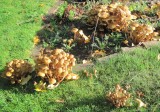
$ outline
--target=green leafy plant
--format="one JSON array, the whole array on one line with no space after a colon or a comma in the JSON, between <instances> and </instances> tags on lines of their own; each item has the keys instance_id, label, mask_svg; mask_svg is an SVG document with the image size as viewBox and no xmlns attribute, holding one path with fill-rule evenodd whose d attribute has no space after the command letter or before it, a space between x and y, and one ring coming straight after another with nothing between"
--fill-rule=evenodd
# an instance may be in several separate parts
<instances>
[{"instance_id":1,"label":"green leafy plant","mask_svg":"<svg viewBox=\"0 0 160 112\"><path fill-rule=\"evenodd\" d=\"M145 1L137 2L139 1L135 2L131 2L129 6L129 10L132 11L137 11L144 12L147 7L148 9L148 7Z\"/></svg>"},{"instance_id":2,"label":"green leafy plant","mask_svg":"<svg viewBox=\"0 0 160 112\"><path fill-rule=\"evenodd\" d=\"M61 45L62 40L62 36L61 38L58 31L53 38L52 36L49 41L49 45L53 48L54 48Z\"/></svg>"},{"instance_id":3,"label":"green leafy plant","mask_svg":"<svg viewBox=\"0 0 160 112\"><path fill-rule=\"evenodd\" d=\"M75 15L75 12L71 10L69 12L69 18L68 16L69 20L73 20Z\"/></svg>"},{"instance_id":4,"label":"green leafy plant","mask_svg":"<svg viewBox=\"0 0 160 112\"><path fill-rule=\"evenodd\" d=\"M69 3L65 2L64 3L60 5L57 11L56 15L61 18L62 18L63 15L66 8L68 4Z\"/></svg>"},{"instance_id":5,"label":"green leafy plant","mask_svg":"<svg viewBox=\"0 0 160 112\"><path fill-rule=\"evenodd\" d=\"M101 50L105 50L107 46L108 42L108 36L105 36L104 40L103 37L101 41L100 38L96 37L95 36L95 41L92 45L92 46Z\"/></svg>"},{"instance_id":6,"label":"green leafy plant","mask_svg":"<svg viewBox=\"0 0 160 112\"><path fill-rule=\"evenodd\" d=\"M76 43L74 43L70 45L69 45L65 43L61 44L64 46L62 47L66 52L70 52L76 45Z\"/></svg>"},{"instance_id":7,"label":"green leafy plant","mask_svg":"<svg viewBox=\"0 0 160 112\"><path fill-rule=\"evenodd\" d=\"M107 44L109 48L113 50L114 52L118 52L121 48L121 46L122 42L126 39L125 38L122 34L123 33L113 32L115 33L111 33L111 35L109 35L108 44Z\"/></svg>"}]
</instances>

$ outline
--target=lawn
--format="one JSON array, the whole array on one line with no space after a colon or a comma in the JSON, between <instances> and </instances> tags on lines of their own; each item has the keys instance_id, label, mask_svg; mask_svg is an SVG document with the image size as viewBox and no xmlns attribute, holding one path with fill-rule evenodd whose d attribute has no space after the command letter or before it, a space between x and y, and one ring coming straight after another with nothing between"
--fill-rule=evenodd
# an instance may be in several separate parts
<instances>
[{"instance_id":1,"label":"lawn","mask_svg":"<svg viewBox=\"0 0 160 112\"><path fill-rule=\"evenodd\" d=\"M6 79L0 78L0 112L160 112L160 72L159 68L160 62L157 58L158 54L160 54L160 45L156 45L146 49L144 48L137 48L133 51L127 52L119 52L117 56L113 57L112 58L101 63L95 61L93 68L85 68L89 73L94 74L94 70L97 70L96 76L94 75L91 77L87 77L83 70L76 73L81 77L77 80L71 81L64 81L56 88L52 90L47 90L42 92L38 92L34 90L34 81L39 79L37 77L33 77L27 84L23 86L18 84L12 85ZM1 41L0 48L0 71L3 70L6 63L14 59L22 59L29 60L32 64L31 52L34 46L33 40L37 33L37 32L41 31L42 21L41 17L46 14L51 7L54 6L55 0L11 0L1 0L0 5L1 9L0 10L0 43ZM106 98L106 96L109 92L114 90L114 89L117 84L120 84L124 89L127 84L131 86L128 91L132 95L130 103L131 105L127 107L117 108L110 103ZM59 38L61 35L68 38L66 34L68 27L62 25L57 24L52 18L50 18L54 21L50 21L54 30L59 25L58 29L62 29L64 30L55 32L51 32L52 36L60 32L63 34L56 36ZM147 104L147 107L138 108L138 104L135 102L135 98L139 98L145 103ZM137 91L143 92L144 96L140 98L136 95ZM44 35L47 37L53 39L50 43L54 43L54 38ZM34 71L32 74L33 76L37 75ZM140 6L137 10L141 10ZM116 35L112 35L110 36L116 37ZM131 7L129 8L134 9L135 7ZM66 27L66 30L62 28ZM58 41L61 43L63 41ZM54 48L51 44L50 46ZM102 45L103 48L103 42Z\"/></svg>"},{"instance_id":2,"label":"lawn","mask_svg":"<svg viewBox=\"0 0 160 112\"><path fill-rule=\"evenodd\" d=\"M40 93L38 92L29 91L27 85L22 87L8 86L7 87L8 83L1 81L0 99L0 111L7 112L21 112L19 111L28 112L51 112L55 111L72 112L110 112L108 111L117 112L133 112L137 111L148 112L160 112L160 84L159 79L160 81L159 69L160 63L157 59L157 55L159 54L160 50L160 46L155 46L150 48L146 49L137 48L136 50L128 53L121 53L117 56L102 64L98 63L93 68L97 70L97 78L93 76L93 78L86 77L83 72L79 72L81 78L76 81L64 81L60 86L55 89ZM105 98L105 96L109 91L113 89L116 84L119 84L123 86L130 84L132 88L128 90L134 96L136 96L136 91L140 91L144 93L144 97L140 99L147 104L147 108L143 108L137 109L136 103L132 107L116 108L109 103ZM88 71L92 72L94 69L89 69ZM62 103L56 100L62 100ZM31 81L30 84L34 82Z\"/></svg>"},{"instance_id":3,"label":"lawn","mask_svg":"<svg viewBox=\"0 0 160 112\"><path fill-rule=\"evenodd\" d=\"M49 8L52 6L53 6L54 0L23 0L25 1L19 0L1 0L0 3L0 8L1 6L0 13L0 39L0 43L1 41L0 48L0 70L2 70L7 62L11 61L13 59L30 59L31 50L34 46L33 41L34 36L35 38L36 33L41 27L41 16L47 13Z\"/></svg>"}]
</instances>

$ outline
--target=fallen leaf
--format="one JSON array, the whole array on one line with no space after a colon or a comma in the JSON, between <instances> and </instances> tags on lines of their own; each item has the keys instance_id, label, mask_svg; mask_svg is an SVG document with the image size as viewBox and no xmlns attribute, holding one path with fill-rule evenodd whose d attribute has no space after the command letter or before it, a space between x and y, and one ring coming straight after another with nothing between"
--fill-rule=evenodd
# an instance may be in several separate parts
<instances>
[{"instance_id":1,"label":"fallen leaf","mask_svg":"<svg viewBox=\"0 0 160 112\"><path fill-rule=\"evenodd\" d=\"M106 52L103 50L95 50L94 53L93 52L91 56L94 57L102 57L106 55Z\"/></svg>"},{"instance_id":2,"label":"fallen leaf","mask_svg":"<svg viewBox=\"0 0 160 112\"><path fill-rule=\"evenodd\" d=\"M160 55L159 53L157 57L158 61L160 60Z\"/></svg>"},{"instance_id":3,"label":"fallen leaf","mask_svg":"<svg viewBox=\"0 0 160 112\"><path fill-rule=\"evenodd\" d=\"M46 83L43 83L43 81L41 81L38 83L35 82L34 87L35 85L35 89L34 90L38 92L42 92L46 91Z\"/></svg>"},{"instance_id":4,"label":"fallen leaf","mask_svg":"<svg viewBox=\"0 0 160 112\"><path fill-rule=\"evenodd\" d=\"M60 103L64 103L65 102L64 99L58 99L56 100L55 101L55 102Z\"/></svg>"},{"instance_id":5,"label":"fallen leaf","mask_svg":"<svg viewBox=\"0 0 160 112\"><path fill-rule=\"evenodd\" d=\"M94 74L97 79L97 71L98 70L94 69Z\"/></svg>"},{"instance_id":6,"label":"fallen leaf","mask_svg":"<svg viewBox=\"0 0 160 112\"><path fill-rule=\"evenodd\" d=\"M137 104L138 102L138 107L141 108L142 107L146 107L147 105L140 100L141 99L136 98Z\"/></svg>"},{"instance_id":7,"label":"fallen leaf","mask_svg":"<svg viewBox=\"0 0 160 112\"><path fill-rule=\"evenodd\" d=\"M55 85L51 84L50 83L47 87L47 89L56 89L54 88L58 87L59 83Z\"/></svg>"},{"instance_id":8,"label":"fallen leaf","mask_svg":"<svg viewBox=\"0 0 160 112\"><path fill-rule=\"evenodd\" d=\"M75 80L79 79L79 75L72 73L71 72L72 79Z\"/></svg>"},{"instance_id":9,"label":"fallen leaf","mask_svg":"<svg viewBox=\"0 0 160 112\"><path fill-rule=\"evenodd\" d=\"M136 94L137 94L139 98L144 96L144 93L140 91L137 91Z\"/></svg>"},{"instance_id":10,"label":"fallen leaf","mask_svg":"<svg viewBox=\"0 0 160 112\"><path fill-rule=\"evenodd\" d=\"M40 40L38 36L35 36L33 40L35 46L36 45L40 42Z\"/></svg>"},{"instance_id":11,"label":"fallen leaf","mask_svg":"<svg viewBox=\"0 0 160 112\"><path fill-rule=\"evenodd\" d=\"M89 76L89 72L86 70L83 71L86 76L88 77Z\"/></svg>"}]
</instances>

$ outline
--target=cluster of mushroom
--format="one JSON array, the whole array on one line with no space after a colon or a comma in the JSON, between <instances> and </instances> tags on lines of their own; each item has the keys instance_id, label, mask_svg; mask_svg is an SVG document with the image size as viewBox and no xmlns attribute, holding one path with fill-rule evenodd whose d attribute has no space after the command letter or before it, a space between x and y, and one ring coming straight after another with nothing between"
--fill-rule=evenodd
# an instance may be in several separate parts
<instances>
[{"instance_id":1,"label":"cluster of mushroom","mask_svg":"<svg viewBox=\"0 0 160 112\"><path fill-rule=\"evenodd\" d=\"M80 78L76 74L72 73L72 68L75 64L76 58L75 60L74 55L72 55L63 51L62 49L56 49L54 50L47 50L49 51L42 50L40 54L36 60L35 59L36 64L35 67L38 77L39 75L42 79L44 81L52 85L55 84L59 83L64 79L70 80L71 79L76 79Z\"/></svg>"},{"instance_id":2,"label":"cluster of mushroom","mask_svg":"<svg viewBox=\"0 0 160 112\"><path fill-rule=\"evenodd\" d=\"M94 7L89 11L87 20L87 24L91 26L95 26L97 22L98 19L98 25L99 31L104 31L106 29L110 29L116 31L122 31L126 30L126 27L127 29L129 23L132 19L136 19L136 16L132 15L127 6L125 6L115 3L108 5L98 5Z\"/></svg>"},{"instance_id":3,"label":"cluster of mushroom","mask_svg":"<svg viewBox=\"0 0 160 112\"><path fill-rule=\"evenodd\" d=\"M24 85L26 81L24 82L24 79L29 76L29 80L31 78L28 74L32 72L33 70L33 68L31 64L26 61L22 60L14 59L16 60L13 60L6 65L5 70L3 74L5 75L3 76L10 80L12 84L19 83L23 85L23 83Z\"/></svg>"},{"instance_id":4,"label":"cluster of mushroom","mask_svg":"<svg viewBox=\"0 0 160 112\"><path fill-rule=\"evenodd\" d=\"M149 41L153 39L154 37L158 35L158 32L154 32L155 29L151 26L143 24L135 23L137 22L132 22L129 26L129 28L127 32L129 35L129 37L128 37L131 41L132 43L136 45L140 43L140 42Z\"/></svg>"},{"instance_id":5,"label":"cluster of mushroom","mask_svg":"<svg viewBox=\"0 0 160 112\"><path fill-rule=\"evenodd\" d=\"M74 33L74 41L75 41L80 44L84 43L85 44L89 43L91 38L90 37L85 35L83 31L84 30L80 30L76 28L73 28L71 32Z\"/></svg>"},{"instance_id":6,"label":"cluster of mushroom","mask_svg":"<svg viewBox=\"0 0 160 112\"><path fill-rule=\"evenodd\" d=\"M120 107L127 106L126 101L127 103L127 100L132 96L128 93L127 92L127 91L122 88L121 87L120 85L116 85L115 91L113 92L109 92L108 96L107 94L107 99L118 108Z\"/></svg>"}]
</instances>

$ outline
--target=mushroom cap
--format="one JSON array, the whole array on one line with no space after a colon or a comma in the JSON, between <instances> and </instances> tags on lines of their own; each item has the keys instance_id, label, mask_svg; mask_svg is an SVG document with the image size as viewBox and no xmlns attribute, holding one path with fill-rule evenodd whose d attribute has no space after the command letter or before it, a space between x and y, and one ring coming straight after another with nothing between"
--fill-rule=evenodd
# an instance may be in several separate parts
<instances>
[{"instance_id":1,"label":"mushroom cap","mask_svg":"<svg viewBox=\"0 0 160 112\"><path fill-rule=\"evenodd\" d=\"M12 75L12 73L10 72L6 72L6 76L9 77L13 76Z\"/></svg>"},{"instance_id":2,"label":"mushroom cap","mask_svg":"<svg viewBox=\"0 0 160 112\"><path fill-rule=\"evenodd\" d=\"M110 16L110 14L106 12L99 12L98 14L98 18L99 17L104 19Z\"/></svg>"},{"instance_id":3,"label":"mushroom cap","mask_svg":"<svg viewBox=\"0 0 160 112\"><path fill-rule=\"evenodd\" d=\"M55 84L57 82L55 78L49 78L49 84Z\"/></svg>"},{"instance_id":4,"label":"mushroom cap","mask_svg":"<svg viewBox=\"0 0 160 112\"><path fill-rule=\"evenodd\" d=\"M45 73L43 72L38 72L38 76L43 77L45 77Z\"/></svg>"},{"instance_id":5,"label":"mushroom cap","mask_svg":"<svg viewBox=\"0 0 160 112\"><path fill-rule=\"evenodd\" d=\"M71 31L72 33L76 33L79 29L75 28L74 27Z\"/></svg>"}]
</instances>

